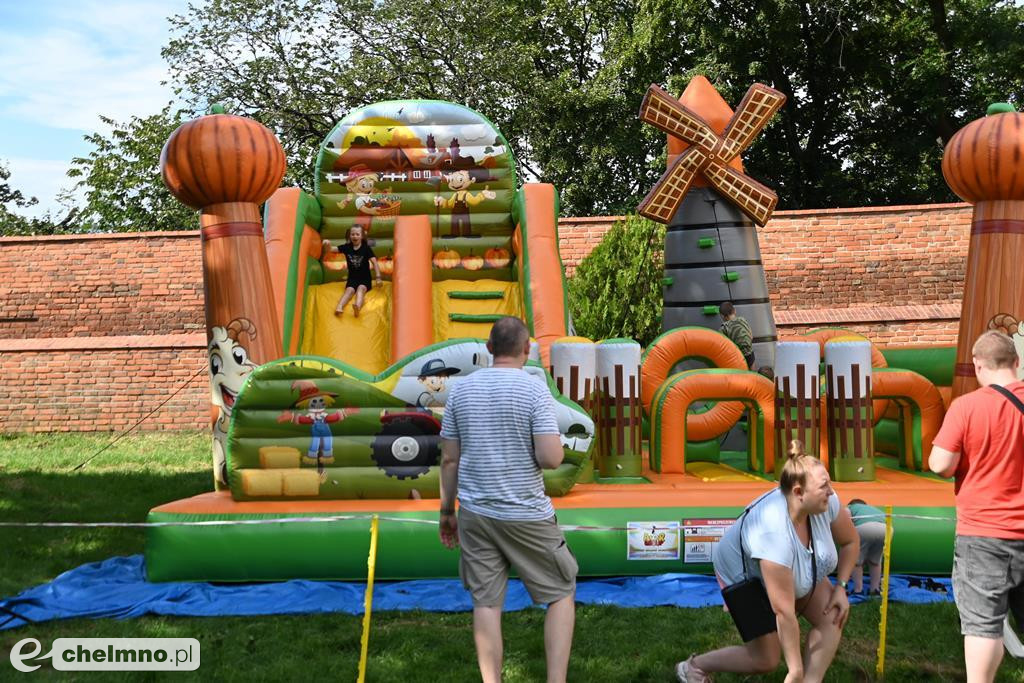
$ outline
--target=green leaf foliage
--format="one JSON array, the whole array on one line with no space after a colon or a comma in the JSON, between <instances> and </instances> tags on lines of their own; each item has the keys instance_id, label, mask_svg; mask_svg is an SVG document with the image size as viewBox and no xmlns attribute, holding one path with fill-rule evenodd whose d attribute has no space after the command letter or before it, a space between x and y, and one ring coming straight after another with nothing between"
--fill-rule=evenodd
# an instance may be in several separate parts
<instances>
[{"instance_id":1,"label":"green leaf foliage","mask_svg":"<svg viewBox=\"0 0 1024 683\"><path fill-rule=\"evenodd\" d=\"M663 297L662 282L663 273L662 252L665 235L664 226L635 215L613 225L601 242L580 263L568 284L569 302L576 333L596 340L620 337L634 338L645 346L661 333L662 301Z\"/></svg>"},{"instance_id":2,"label":"green leaf foliage","mask_svg":"<svg viewBox=\"0 0 1024 683\"><path fill-rule=\"evenodd\" d=\"M109 134L95 133L84 138L94 146L87 156L74 158L68 176L78 179L76 187L82 189L85 200L77 220L79 231L137 231L197 229L198 225L196 212L177 201L163 183L159 167L160 154L164 144L176 128L189 117L184 111L173 111L169 105L161 113L145 117L133 117L125 124L106 117L100 117L109 127Z\"/></svg>"},{"instance_id":3,"label":"green leaf foliage","mask_svg":"<svg viewBox=\"0 0 1024 683\"><path fill-rule=\"evenodd\" d=\"M19 236L67 232L77 212L72 208L63 219L56 218L51 211L40 217L30 217L22 215L18 210L29 208L38 204L38 198L30 196L26 197L22 191L17 189L9 182L12 173L6 165L0 160L0 236Z\"/></svg>"}]
</instances>

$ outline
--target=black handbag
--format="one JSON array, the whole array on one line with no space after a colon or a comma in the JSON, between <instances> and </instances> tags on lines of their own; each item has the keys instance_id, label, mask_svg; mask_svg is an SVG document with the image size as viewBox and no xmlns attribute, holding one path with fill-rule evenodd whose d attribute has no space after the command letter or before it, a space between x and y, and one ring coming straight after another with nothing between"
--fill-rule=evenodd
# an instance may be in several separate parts
<instances>
[{"instance_id":1,"label":"black handbag","mask_svg":"<svg viewBox=\"0 0 1024 683\"><path fill-rule=\"evenodd\" d=\"M750 510L766 496L763 496L745 509L741 517L740 532L740 548L745 577L740 581L721 589L723 599L743 641L748 642L764 635L778 631L776 617L765 587L761 578L748 575L746 554L744 550L742 532L745 519ZM817 583L816 556L810 522L808 517L809 538L812 555L812 585Z\"/></svg>"}]
</instances>

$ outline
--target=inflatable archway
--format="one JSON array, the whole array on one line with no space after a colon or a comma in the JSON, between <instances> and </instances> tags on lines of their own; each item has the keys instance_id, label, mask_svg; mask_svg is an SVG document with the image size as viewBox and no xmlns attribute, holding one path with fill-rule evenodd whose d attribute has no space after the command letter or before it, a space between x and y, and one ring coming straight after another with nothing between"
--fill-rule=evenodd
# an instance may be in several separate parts
<instances>
[{"instance_id":1,"label":"inflatable archway","mask_svg":"<svg viewBox=\"0 0 1024 683\"><path fill-rule=\"evenodd\" d=\"M746 371L748 367L736 344L720 333L703 327L681 327L663 333L650 344L642 356L641 387L641 398L646 414L651 417L655 396L676 365L685 360L700 360L713 367ZM735 402L719 402L706 412L686 415L688 439L695 441L705 441L723 434L736 424L743 412L743 404Z\"/></svg>"},{"instance_id":2,"label":"inflatable archway","mask_svg":"<svg viewBox=\"0 0 1024 683\"><path fill-rule=\"evenodd\" d=\"M711 368L686 371L672 376L662 384L652 400L650 458L652 469L662 472L685 472L687 440L702 440L691 435L691 421L682 419L691 403L698 400L739 400L752 405L756 414L750 421L748 460L750 469L764 474L774 472L774 384L762 375L745 370Z\"/></svg>"}]
</instances>

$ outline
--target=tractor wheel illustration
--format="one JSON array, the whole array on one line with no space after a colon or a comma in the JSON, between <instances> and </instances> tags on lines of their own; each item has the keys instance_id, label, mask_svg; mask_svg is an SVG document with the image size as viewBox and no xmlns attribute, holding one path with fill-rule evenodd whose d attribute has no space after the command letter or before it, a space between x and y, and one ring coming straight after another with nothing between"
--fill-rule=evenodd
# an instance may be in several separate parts
<instances>
[{"instance_id":1,"label":"tractor wheel illustration","mask_svg":"<svg viewBox=\"0 0 1024 683\"><path fill-rule=\"evenodd\" d=\"M389 476L399 479L414 479L428 472L430 467L438 464L440 455L439 435L440 427L436 419L428 412L410 412L381 416L382 430L372 441L372 457L379 467Z\"/></svg>"}]
</instances>

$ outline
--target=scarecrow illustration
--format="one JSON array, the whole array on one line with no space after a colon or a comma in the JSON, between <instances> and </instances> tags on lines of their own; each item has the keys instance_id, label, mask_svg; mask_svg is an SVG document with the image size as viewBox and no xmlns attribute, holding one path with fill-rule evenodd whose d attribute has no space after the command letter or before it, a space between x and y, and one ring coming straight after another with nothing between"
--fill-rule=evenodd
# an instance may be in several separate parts
<instances>
[{"instance_id":1,"label":"scarecrow illustration","mask_svg":"<svg viewBox=\"0 0 1024 683\"><path fill-rule=\"evenodd\" d=\"M369 235L373 217L381 214L396 215L400 205L400 200L390 194L392 190L388 188L384 194L374 192L380 179L379 174L364 164L357 164L350 168L347 174L342 180L349 193L342 200L337 202L338 209L344 209L353 199L357 213L354 224L363 228L364 236Z\"/></svg>"},{"instance_id":2,"label":"scarecrow illustration","mask_svg":"<svg viewBox=\"0 0 1024 683\"><path fill-rule=\"evenodd\" d=\"M215 482L218 488L228 488L225 450L228 425L237 396L247 376L257 365L249 359L247 349L237 340L241 334L247 335L250 340L255 339L257 331L253 323L245 318L238 318L231 321L226 327L216 326L211 329L211 336L208 346L208 354L212 405L217 408L217 417L213 429L213 451Z\"/></svg>"},{"instance_id":3,"label":"scarecrow illustration","mask_svg":"<svg viewBox=\"0 0 1024 683\"><path fill-rule=\"evenodd\" d=\"M277 418L278 423L290 422L294 424L312 425L312 441L303 461L315 462L320 470L326 464L333 464L333 438L329 424L341 421L350 415L359 411L355 408L348 408L343 411L328 413L327 408L334 404L337 394L321 390L311 380L295 380L291 386L292 391L298 391L299 397L292 406L297 409L306 411L306 415L285 411Z\"/></svg>"},{"instance_id":4,"label":"scarecrow illustration","mask_svg":"<svg viewBox=\"0 0 1024 683\"><path fill-rule=\"evenodd\" d=\"M443 403L440 397L446 389L447 378L460 372L459 368L447 367L441 358L433 358L424 364L417 379L423 385L424 391L417 397L416 406L421 408L442 407Z\"/></svg>"},{"instance_id":5,"label":"scarecrow illustration","mask_svg":"<svg viewBox=\"0 0 1024 683\"><path fill-rule=\"evenodd\" d=\"M470 213L469 207L478 205L486 199L492 199L496 198L496 193L489 190L489 186L485 186L481 192L475 195L469 192L469 188L478 180L469 170L459 170L443 176L453 194L447 200L439 195L435 196L434 202L436 206L451 209L451 230L447 238L462 237L476 237L471 234Z\"/></svg>"}]
</instances>

